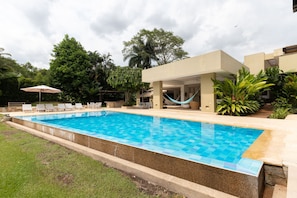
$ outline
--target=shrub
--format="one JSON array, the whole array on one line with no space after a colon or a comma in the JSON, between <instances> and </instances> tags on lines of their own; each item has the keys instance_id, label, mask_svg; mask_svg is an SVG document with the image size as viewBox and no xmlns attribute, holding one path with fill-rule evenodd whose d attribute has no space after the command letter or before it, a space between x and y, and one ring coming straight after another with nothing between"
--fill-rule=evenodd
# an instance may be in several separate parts
<instances>
[{"instance_id":1,"label":"shrub","mask_svg":"<svg viewBox=\"0 0 297 198\"><path fill-rule=\"evenodd\" d=\"M290 109L288 108L283 107L279 107L279 108L274 109L273 113L268 117L270 118L281 119L285 119L288 114L290 113Z\"/></svg>"},{"instance_id":2,"label":"shrub","mask_svg":"<svg viewBox=\"0 0 297 198\"><path fill-rule=\"evenodd\" d=\"M281 97L279 98L277 98L273 103L272 101L272 105L274 109L285 108L292 109L292 104L290 104L287 98Z\"/></svg>"},{"instance_id":3,"label":"shrub","mask_svg":"<svg viewBox=\"0 0 297 198\"><path fill-rule=\"evenodd\" d=\"M257 112L260 108L259 97L262 91L266 90L274 84L266 83L267 77L264 76L262 72L255 76L248 71L242 68L238 73L234 80L228 79L221 81L213 79L214 85L215 94L222 100L218 105L216 110L218 114L227 115L236 115L234 116L246 115Z\"/></svg>"},{"instance_id":4,"label":"shrub","mask_svg":"<svg viewBox=\"0 0 297 198\"><path fill-rule=\"evenodd\" d=\"M259 110L260 106L259 102L258 101L250 100L236 100L229 97L224 97L221 102L217 105L217 109L216 110L219 114L224 115L231 115L235 116L246 115L253 113L254 113Z\"/></svg>"}]
</instances>

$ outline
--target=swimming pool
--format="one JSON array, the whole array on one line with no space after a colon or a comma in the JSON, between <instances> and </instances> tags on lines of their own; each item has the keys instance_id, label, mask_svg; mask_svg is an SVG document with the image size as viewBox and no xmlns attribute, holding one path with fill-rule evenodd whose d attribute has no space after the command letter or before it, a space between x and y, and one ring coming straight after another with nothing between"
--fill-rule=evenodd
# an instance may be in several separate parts
<instances>
[{"instance_id":1,"label":"swimming pool","mask_svg":"<svg viewBox=\"0 0 297 198\"><path fill-rule=\"evenodd\" d=\"M243 173L250 175L257 176L264 162L243 158L241 156L263 131L262 130L206 123L147 116L107 111L99 111L97 112L90 112L66 114L41 115L31 116L19 116L18 118L75 132L139 148L183 159L233 171Z\"/></svg>"}]
</instances>

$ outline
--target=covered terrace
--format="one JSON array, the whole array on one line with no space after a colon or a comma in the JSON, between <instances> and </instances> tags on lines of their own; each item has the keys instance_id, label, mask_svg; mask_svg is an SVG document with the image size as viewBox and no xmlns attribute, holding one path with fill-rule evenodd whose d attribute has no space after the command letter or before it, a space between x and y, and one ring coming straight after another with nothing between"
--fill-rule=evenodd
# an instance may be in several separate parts
<instances>
[{"instance_id":1,"label":"covered terrace","mask_svg":"<svg viewBox=\"0 0 297 198\"><path fill-rule=\"evenodd\" d=\"M195 96L194 101L199 102L201 111L206 112L215 112L216 104L216 97L214 93L212 78L213 79L223 80L225 78L230 78L232 74L236 74L240 68L244 67L248 68L238 61L220 49L212 52L190 58L155 67L148 69L142 71L142 81L144 82L151 83L153 90L152 108L157 109L163 109L163 90L167 90L172 98L177 98L181 101L184 101L193 95L198 91L199 93Z\"/></svg>"}]
</instances>

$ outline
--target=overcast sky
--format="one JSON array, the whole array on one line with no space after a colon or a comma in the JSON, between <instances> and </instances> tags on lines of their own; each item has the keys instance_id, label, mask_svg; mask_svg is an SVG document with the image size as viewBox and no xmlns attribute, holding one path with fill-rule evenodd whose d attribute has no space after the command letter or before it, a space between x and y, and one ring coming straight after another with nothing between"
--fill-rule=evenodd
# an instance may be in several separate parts
<instances>
[{"instance_id":1,"label":"overcast sky","mask_svg":"<svg viewBox=\"0 0 297 198\"><path fill-rule=\"evenodd\" d=\"M261 52L271 53L275 49L297 44L297 13L292 12L292 0L83 0L0 0L0 47L4 48L6 52L12 54L12 58L21 64L28 62L39 68L49 68L49 63L54 45L62 41L65 34L75 38L88 51L96 51L102 54L110 53L116 65L128 65L123 60L122 50L124 41L129 41L141 29L162 28L166 31L170 31L184 39L183 49L188 52L190 57L220 49L242 62L245 55Z\"/></svg>"}]
</instances>

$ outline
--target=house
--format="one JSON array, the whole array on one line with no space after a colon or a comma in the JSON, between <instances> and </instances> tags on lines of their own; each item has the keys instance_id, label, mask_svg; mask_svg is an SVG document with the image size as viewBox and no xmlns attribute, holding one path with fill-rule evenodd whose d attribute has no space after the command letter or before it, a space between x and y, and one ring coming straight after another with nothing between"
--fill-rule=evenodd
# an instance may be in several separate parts
<instances>
[{"instance_id":1,"label":"house","mask_svg":"<svg viewBox=\"0 0 297 198\"><path fill-rule=\"evenodd\" d=\"M267 53L267 54L263 52L254 54L248 55L244 57L244 65L245 65L249 68L251 73L253 74L257 74L260 70L264 70L269 67L273 67L278 66L280 70L284 71L285 72L297 72L297 45L292 45L294 46L289 46L274 50L274 52L272 53Z\"/></svg>"},{"instance_id":2,"label":"house","mask_svg":"<svg viewBox=\"0 0 297 198\"><path fill-rule=\"evenodd\" d=\"M183 101L193 95L197 91L201 92L197 95L197 99L201 107L201 111L208 112L215 112L216 102L216 97L213 90L213 84L212 79L220 79L229 78L231 74L236 74L239 69L245 66L241 63L220 49L212 52L190 58L155 67L148 69L142 71L142 81L144 82L151 83L153 88L153 109L163 109L163 91L164 89L171 92L172 96L175 98L180 94L180 100Z\"/></svg>"},{"instance_id":3,"label":"house","mask_svg":"<svg viewBox=\"0 0 297 198\"><path fill-rule=\"evenodd\" d=\"M274 52L269 54L260 53L244 56L244 65L223 51L219 50L190 58L155 67L148 69L142 71L142 82L151 83L153 90L152 108L157 109L163 109L164 90L173 98L179 98L180 101L184 101L192 96L197 92L199 92L194 99L195 101L199 102L201 111L206 112L215 112L217 99L214 93L212 78L213 79L223 80L225 78L231 78L232 76L237 74L238 70L244 67L254 74L268 67L279 66L279 68L285 72L297 72L297 45L274 50Z\"/></svg>"}]
</instances>

